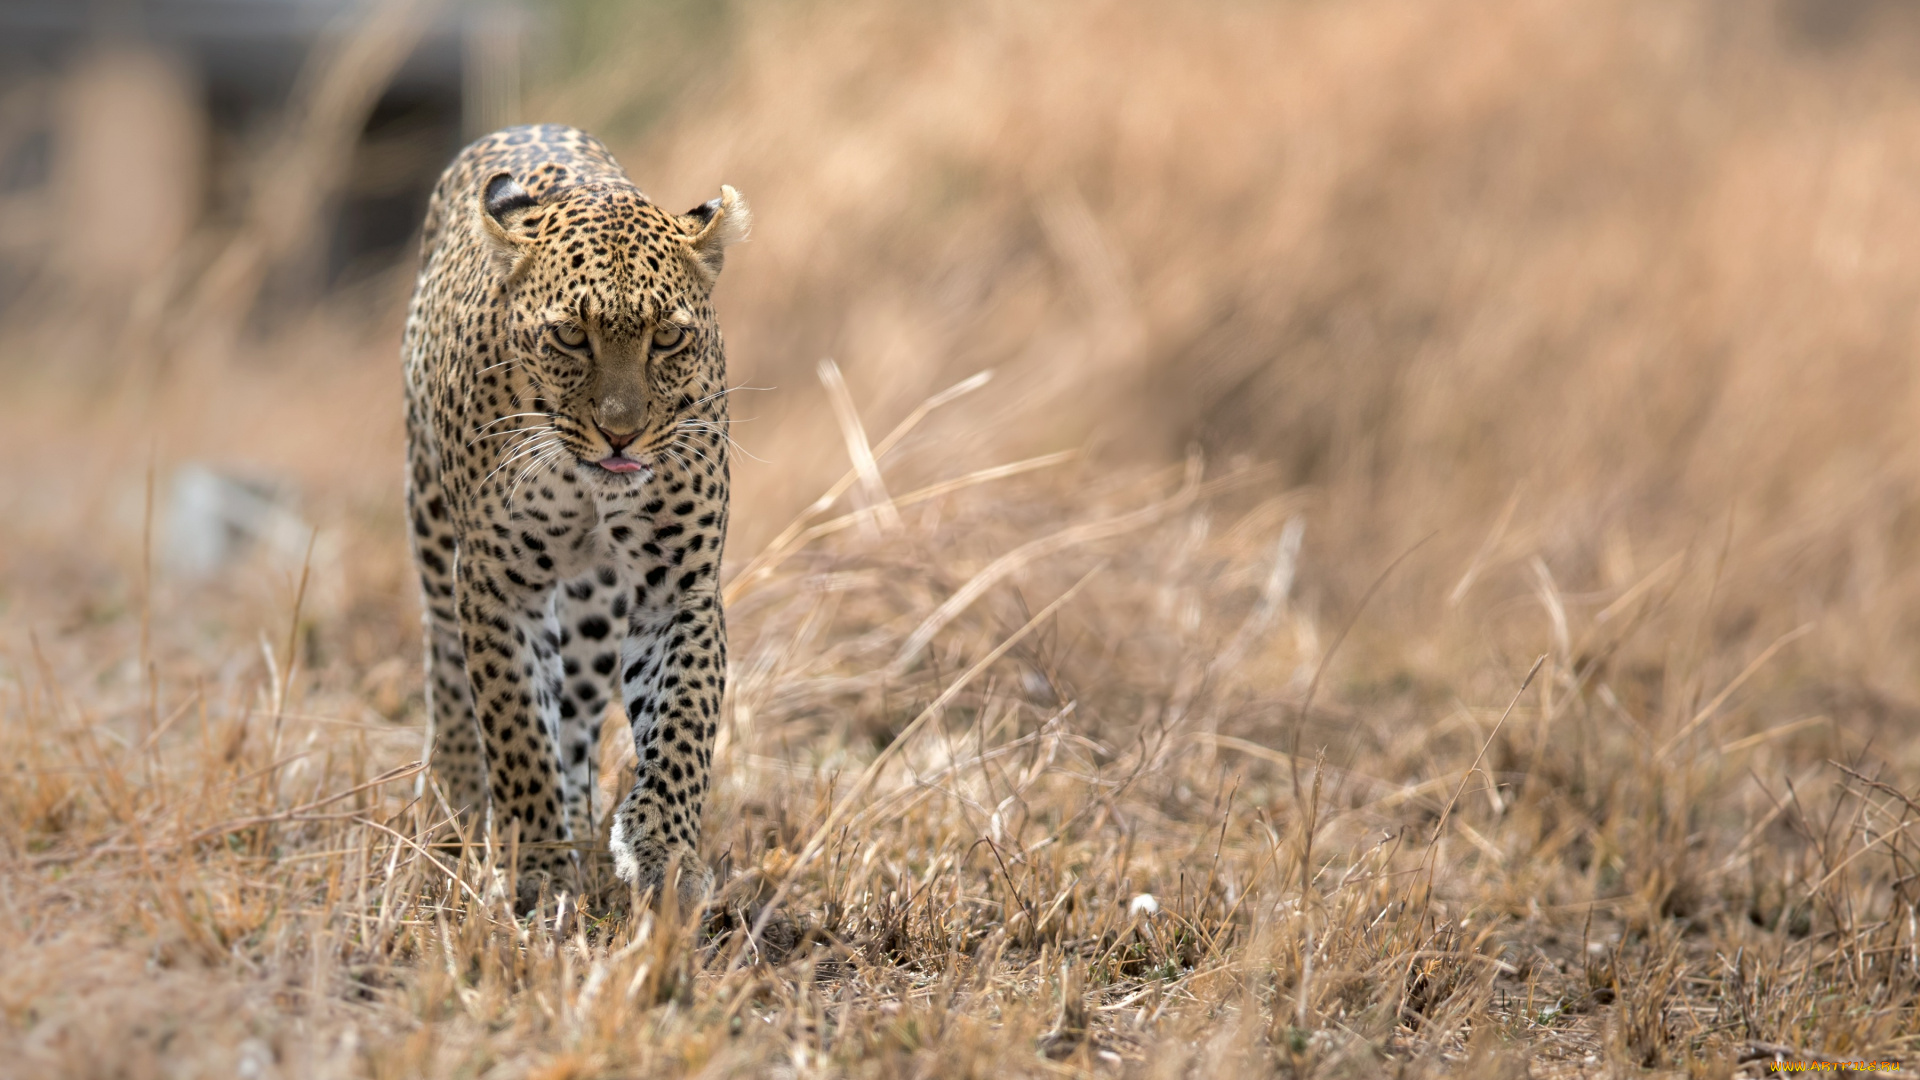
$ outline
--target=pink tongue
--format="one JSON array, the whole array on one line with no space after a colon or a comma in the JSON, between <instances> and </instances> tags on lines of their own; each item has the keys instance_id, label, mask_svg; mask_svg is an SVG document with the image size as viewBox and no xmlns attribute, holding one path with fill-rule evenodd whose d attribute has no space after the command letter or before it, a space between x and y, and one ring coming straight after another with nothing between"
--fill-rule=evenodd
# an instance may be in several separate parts
<instances>
[{"instance_id":1,"label":"pink tongue","mask_svg":"<svg viewBox=\"0 0 1920 1080\"><path fill-rule=\"evenodd\" d=\"M615 455L599 460L596 464L611 472L620 473L626 473L640 471L645 467L641 462L628 458L623 455Z\"/></svg>"}]
</instances>

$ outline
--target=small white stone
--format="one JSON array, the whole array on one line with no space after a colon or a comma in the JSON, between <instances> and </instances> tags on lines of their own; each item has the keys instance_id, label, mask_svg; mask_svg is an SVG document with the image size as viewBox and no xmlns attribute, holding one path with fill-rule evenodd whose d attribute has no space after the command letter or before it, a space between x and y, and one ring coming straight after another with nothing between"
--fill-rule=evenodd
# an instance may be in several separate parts
<instances>
[{"instance_id":1,"label":"small white stone","mask_svg":"<svg viewBox=\"0 0 1920 1080\"><path fill-rule=\"evenodd\" d=\"M1142 893L1133 897L1129 906L1130 917L1143 914L1150 915L1157 913L1160 909L1157 899L1151 893Z\"/></svg>"},{"instance_id":2,"label":"small white stone","mask_svg":"<svg viewBox=\"0 0 1920 1080\"><path fill-rule=\"evenodd\" d=\"M236 1059L233 1073L242 1080L264 1080L277 1074L274 1051L266 1042L257 1038L248 1038L240 1042L236 1048Z\"/></svg>"}]
</instances>

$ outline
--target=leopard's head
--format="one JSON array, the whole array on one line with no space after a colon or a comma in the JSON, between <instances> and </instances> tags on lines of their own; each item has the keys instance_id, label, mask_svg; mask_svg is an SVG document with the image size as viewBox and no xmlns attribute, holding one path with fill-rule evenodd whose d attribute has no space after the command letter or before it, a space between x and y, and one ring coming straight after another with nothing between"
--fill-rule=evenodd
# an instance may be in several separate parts
<instances>
[{"instance_id":1,"label":"leopard's head","mask_svg":"<svg viewBox=\"0 0 1920 1080\"><path fill-rule=\"evenodd\" d=\"M627 185L583 184L558 188L537 199L509 172L487 178L473 208L485 237L505 319L499 335L510 352L493 363L522 366L532 394L516 406L552 428L548 442L570 454L592 475L610 483L645 481L661 456L709 424L725 385L725 359L710 297L728 246L744 238L750 222L747 204L731 187L722 186L721 196L681 215L662 211L637 189Z\"/></svg>"}]
</instances>

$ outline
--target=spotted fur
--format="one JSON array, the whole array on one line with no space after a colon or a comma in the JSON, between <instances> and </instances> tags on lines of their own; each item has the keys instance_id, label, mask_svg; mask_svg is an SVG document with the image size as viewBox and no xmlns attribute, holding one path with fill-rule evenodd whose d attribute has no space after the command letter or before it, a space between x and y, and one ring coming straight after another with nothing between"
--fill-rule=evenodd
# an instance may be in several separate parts
<instances>
[{"instance_id":1,"label":"spotted fur","mask_svg":"<svg viewBox=\"0 0 1920 1080\"><path fill-rule=\"evenodd\" d=\"M702 893L709 879L694 854L725 678L725 627L717 581L728 516L725 360L709 296L727 246L745 235L748 208L732 190L684 215L661 211L631 182L601 142L574 128L546 125L508 128L466 147L438 181L424 225L422 263L404 337L409 515L423 593L432 775L457 811L489 828L498 846L517 833L522 899L578 882L578 842L592 840L606 823L593 821L594 770L601 719L613 693L624 706L639 761L634 786L612 815L610 837L617 873L638 887L664 887L667 866L680 857L682 897Z\"/></svg>"}]
</instances>

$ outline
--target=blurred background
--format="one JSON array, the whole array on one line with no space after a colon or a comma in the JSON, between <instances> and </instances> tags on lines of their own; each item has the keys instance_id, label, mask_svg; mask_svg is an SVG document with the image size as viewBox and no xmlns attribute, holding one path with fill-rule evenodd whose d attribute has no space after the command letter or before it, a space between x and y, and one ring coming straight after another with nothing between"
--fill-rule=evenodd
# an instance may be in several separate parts
<instances>
[{"instance_id":1,"label":"blurred background","mask_svg":"<svg viewBox=\"0 0 1920 1080\"><path fill-rule=\"evenodd\" d=\"M834 357L870 432L884 432L931 392L987 368L994 382L925 426L888 463L904 485L1056 449L1083 453L1044 495L1062 506L1100 498L1102 480L1197 457L1209 469L1266 466L1256 494L1307 506L1296 600L1337 623L1394 557L1428 537L1378 600L1394 668L1418 675L1508 647L1445 614L1523 604L1538 638L1542 589L1579 622L1678 557L1712 594L1702 652L1815 626L1792 660L1792 685L1850 707L1903 714L1917 686L1915 295L1920 273L1920 10L1896 0L1361 0L1004 2L572 0L541 4L244 0L8 0L0 8L0 604L13 631L110 621L135 601L150 550L160 589L267 589L283 607L311 537L321 645L362 671L415 648L400 513L399 335L427 190L464 141L507 122L562 121L598 133L655 199L678 209L735 184L755 205L758 227L719 285L734 382L765 389L736 395L736 568L847 466L815 363ZM277 559L275 575L223 570L251 558Z\"/></svg>"}]
</instances>

